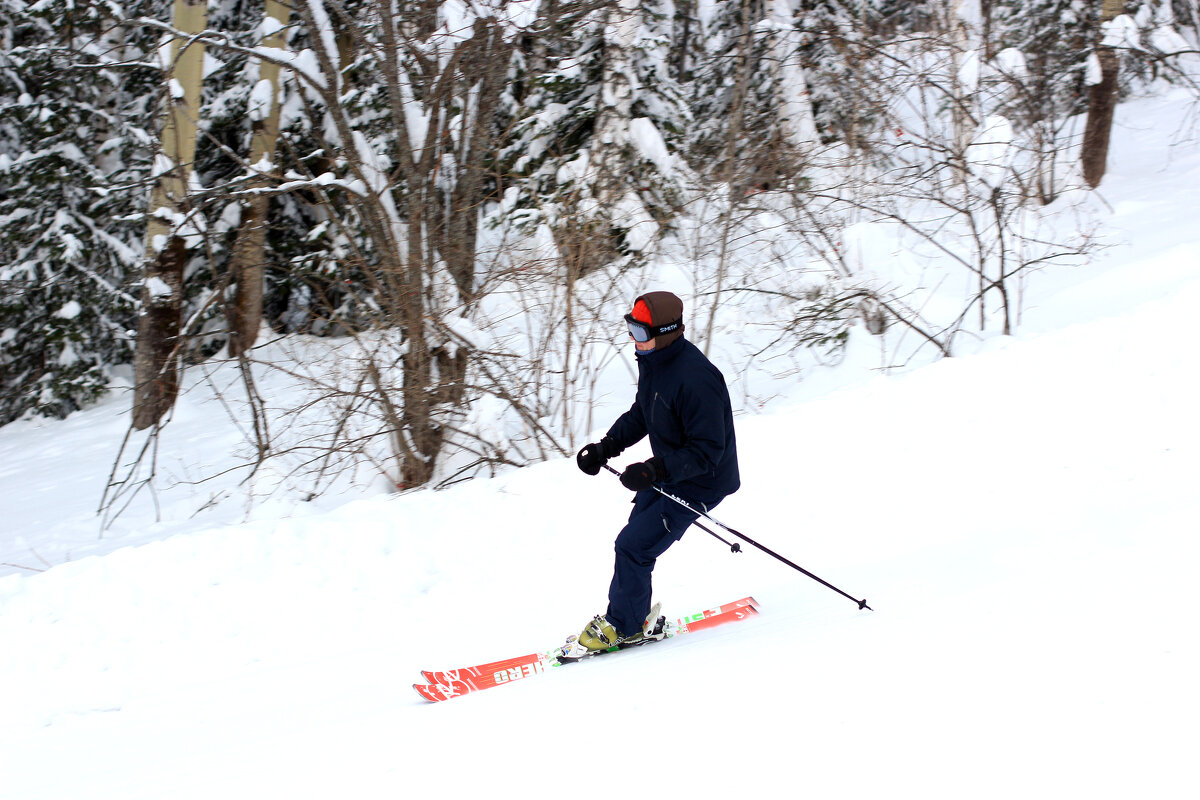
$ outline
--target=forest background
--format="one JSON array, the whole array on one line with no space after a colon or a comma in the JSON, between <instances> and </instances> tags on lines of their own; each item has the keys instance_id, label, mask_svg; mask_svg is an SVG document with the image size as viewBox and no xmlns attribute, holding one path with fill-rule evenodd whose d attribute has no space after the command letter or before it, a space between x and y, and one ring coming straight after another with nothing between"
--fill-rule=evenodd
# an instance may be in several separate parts
<instances>
[{"instance_id":1,"label":"forest background","mask_svg":"<svg viewBox=\"0 0 1200 800\"><path fill-rule=\"evenodd\" d=\"M1104 241L1090 198L1103 182L1113 107L1124 95L1167 81L1196 95L1198 2L804 0L536 2L244 2L0 2L0 423L37 416L64 417L113 391L130 392L131 424L100 507L111 517L155 481L157 446L188 369L207 375L245 438L240 477L264 476L315 495L338 483L436 487L569 453L605 423L596 406L630 383L621 316L639 291L670 287L688 302L688 334L727 371L741 412L769 404L777 381L838 361L852 335L877 338L882 369L950 356L989 333L1010 334L1020 325L1024 282L1037 270L1084 265ZM282 379L305 389L282 406L261 387Z\"/></svg>"}]
</instances>

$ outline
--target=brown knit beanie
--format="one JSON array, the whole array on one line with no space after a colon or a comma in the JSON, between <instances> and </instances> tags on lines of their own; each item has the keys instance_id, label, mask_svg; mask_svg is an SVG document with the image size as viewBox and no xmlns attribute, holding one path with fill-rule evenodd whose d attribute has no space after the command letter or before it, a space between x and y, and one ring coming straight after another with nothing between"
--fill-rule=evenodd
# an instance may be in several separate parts
<instances>
[{"instance_id":1,"label":"brown knit beanie","mask_svg":"<svg viewBox=\"0 0 1200 800\"><path fill-rule=\"evenodd\" d=\"M675 322L682 322L683 314L683 301L671 292L656 291L642 295L635 301L632 316L655 327L660 327ZM664 348L681 337L684 331L684 325L680 324L678 328L655 338L655 349ZM650 320L643 319L644 313L641 306L649 311Z\"/></svg>"}]
</instances>

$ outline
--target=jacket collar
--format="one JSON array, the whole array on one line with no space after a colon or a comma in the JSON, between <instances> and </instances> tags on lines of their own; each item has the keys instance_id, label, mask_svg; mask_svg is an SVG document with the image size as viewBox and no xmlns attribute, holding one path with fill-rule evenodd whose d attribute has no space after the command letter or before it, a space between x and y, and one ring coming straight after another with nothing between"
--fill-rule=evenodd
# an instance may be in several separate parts
<instances>
[{"instance_id":1,"label":"jacket collar","mask_svg":"<svg viewBox=\"0 0 1200 800\"><path fill-rule=\"evenodd\" d=\"M666 346L647 352L637 352L636 357L640 367L654 368L665 365L675 359L684 349L685 338L681 337Z\"/></svg>"}]
</instances>

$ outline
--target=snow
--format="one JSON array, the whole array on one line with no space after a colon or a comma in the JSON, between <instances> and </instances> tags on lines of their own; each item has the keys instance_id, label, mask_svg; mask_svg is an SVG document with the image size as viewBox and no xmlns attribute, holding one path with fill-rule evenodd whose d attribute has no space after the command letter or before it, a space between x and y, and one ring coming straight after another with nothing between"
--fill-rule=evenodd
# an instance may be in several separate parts
<instances>
[{"instance_id":1,"label":"snow","mask_svg":"<svg viewBox=\"0 0 1200 800\"><path fill-rule=\"evenodd\" d=\"M259 38L264 40L285 30L284 22L268 14L264 16L257 29L257 34Z\"/></svg>"},{"instance_id":2,"label":"snow","mask_svg":"<svg viewBox=\"0 0 1200 800\"><path fill-rule=\"evenodd\" d=\"M1109 21L1102 24L1102 36L1101 47L1136 50L1141 49L1140 41L1140 33L1137 23L1128 15L1122 14Z\"/></svg>"},{"instance_id":3,"label":"snow","mask_svg":"<svg viewBox=\"0 0 1200 800\"><path fill-rule=\"evenodd\" d=\"M83 310L82 306L75 300L70 300L58 309L52 316L63 319L70 320L77 318Z\"/></svg>"},{"instance_id":4,"label":"snow","mask_svg":"<svg viewBox=\"0 0 1200 800\"><path fill-rule=\"evenodd\" d=\"M645 117L636 117L629 121L629 137L634 150L653 163L659 172L668 177L674 175L677 170L675 160L668 151L665 141L653 121Z\"/></svg>"},{"instance_id":5,"label":"snow","mask_svg":"<svg viewBox=\"0 0 1200 800\"><path fill-rule=\"evenodd\" d=\"M247 101L247 115L250 120L256 122L261 122L267 119L273 110L276 92L274 83L267 79L261 79L254 86Z\"/></svg>"},{"instance_id":6,"label":"snow","mask_svg":"<svg viewBox=\"0 0 1200 800\"><path fill-rule=\"evenodd\" d=\"M293 52L279 48L263 46L256 46L250 50L255 55L260 58L272 61L285 67L300 76L302 80L306 83L319 88L325 88L326 84L324 75L321 70L319 60L313 49L305 48L297 52Z\"/></svg>"},{"instance_id":7,"label":"snow","mask_svg":"<svg viewBox=\"0 0 1200 800\"><path fill-rule=\"evenodd\" d=\"M170 297L173 293L173 289L161 278L157 276L152 276L146 280L145 284L149 297L156 299L160 299Z\"/></svg>"},{"instance_id":8,"label":"snow","mask_svg":"<svg viewBox=\"0 0 1200 800\"><path fill-rule=\"evenodd\" d=\"M632 251L639 252L647 249L654 240L659 228L658 224L650 214L639 197L632 192L627 192L611 206L612 223L624 230L625 245Z\"/></svg>"},{"instance_id":9,"label":"snow","mask_svg":"<svg viewBox=\"0 0 1200 800\"><path fill-rule=\"evenodd\" d=\"M408 689L422 668L451 668L549 647L603 609L613 538L628 510L628 495L611 476L584 477L567 457L434 493L341 488L304 503L285 491L286 477L264 470L243 485L206 482L217 460L245 445L209 389L223 378L191 381L162 437L157 494L139 496L102 536L94 512L128 422L127 393L60 421L22 420L0 428L0 760L4 798L352 798L505 796L545 789L578 797L612 796L612 783L638 782L631 795L714 798L796 795L843 798L1196 797L1200 743L1200 640L1196 637L1200 440L1195 408L1195 309L1200 302L1200 249L1192 213L1200 197L1200 156L1193 141L1171 146L1188 106L1171 96L1121 105L1103 194L1110 247L1090 266L1034 275L1017 335L981 337L974 353L884 375L869 369L872 338L855 330L846 363L805 383L779 382L782 400L737 418L744 488L720 506L718 517L873 606L871 613L749 547L738 556L695 529L658 562L655 594L674 615L753 594L763 609L758 618L432 706Z\"/></svg>"},{"instance_id":10,"label":"snow","mask_svg":"<svg viewBox=\"0 0 1200 800\"><path fill-rule=\"evenodd\" d=\"M538 8L541 0L506 0L497 10L508 22L510 26L520 29L530 28L536 23Z\"/></svg>"},{"instance_id":11,"label":"snow","mask_svg":"<svg viewBox=\"0 0 1200 800\"><path fill-rule=\"evenodd\" d=\"M206 79L225 67L225 63L217 56L206 50L203 55L202 62L202 76Z\"/></svg>"},{"instance_id":12,"label":"snow","mask_svg":"<svg viewBox=\"0 0 1200 800\"><path fill-rule=\"evenodd\" d=\"M309 0L307 7L318 30L318 40L325 56L334 67L335 79L340 82L340 52L336 43L336 37L325 7L323 3Z\"/></svg>"},{"instance_id":13,"label":"snow","mask_svg":"<svg viewBox=\"0 0 1200 800\"><path fill-rule=\"evenodd\" d=\"M407 133L414 163L419 162L425 149L430 121L429 112L423 110L423 106L417 101L405 71L401 70L399 74L400 86L404 101L403 107L405 119L405 129Z\"/></svg>"},{"instance_id":14,"label":"snow","mask_svg":"<svg viewBox=\"0 0 1200 800\"><path fill-rule=\"evenodd\" d=\"M1103 70L1097 54L1094 52L1089 53L1085 61L1085 77L1084 81L1086 86L1095 86L1100 84L1103 80Z\"/></svg>"},{"instance_id":15,"label":"snow","mask_svg":"<svg viewBox=\"0 0 1200 800\"><path fill-rule=\"evenodd\" d=\"M967 149L965 157L972 170L984 183L993 188L1000 188L1012 161L1011 147L1014 136L1013 126L1006 117L998 115L991 115L985 119Z\"/></svg>"}]
</instances>

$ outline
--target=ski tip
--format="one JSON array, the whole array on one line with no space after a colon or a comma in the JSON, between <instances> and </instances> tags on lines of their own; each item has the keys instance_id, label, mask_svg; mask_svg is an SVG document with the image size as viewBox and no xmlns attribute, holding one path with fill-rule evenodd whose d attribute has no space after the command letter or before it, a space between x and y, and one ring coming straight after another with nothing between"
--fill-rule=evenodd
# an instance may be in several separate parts
<instances>
[{"instance_id":1,"label":"ski tip","mask_svg":"<svg viewBox=\"0 0 1200 800\"><path fill-rule=\"evenodd\" d=\"M440 702L460 696L470 690L465 690L460 687L437 684L415 684L412 685L414 690L424 699L430 702Z\"/></svg>"}]
</instances>

